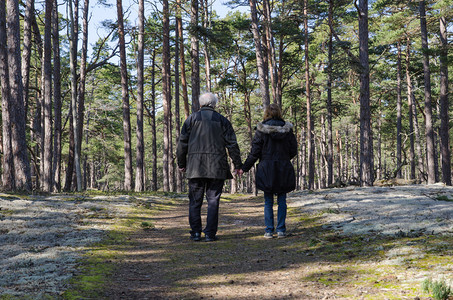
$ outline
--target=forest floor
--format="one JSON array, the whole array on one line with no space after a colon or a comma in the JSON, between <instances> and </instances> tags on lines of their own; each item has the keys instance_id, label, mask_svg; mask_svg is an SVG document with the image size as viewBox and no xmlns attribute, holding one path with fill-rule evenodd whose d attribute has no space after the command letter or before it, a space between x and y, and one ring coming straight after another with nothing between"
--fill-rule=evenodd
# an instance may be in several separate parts
<instances>
[{"instance_id":1,"label":"forest floor","mask_svg":"<svg viewBox=\"0 0 453 300\"><path fill-rule=\"evenodd\" d=\"M102 194L35 196L0 195L0 299L354 299L432 299L422 288L422 283L429 278L442 281L451 286L453 282L453 188L436 185L414 185L410 186L361 188L354 187L290 193L288 198L287 239L263 239L263 196L224 194L221 201L218 242L194 242L189 239L186 195L151 194L111 195Z\"/></svg>"}]
</instances>

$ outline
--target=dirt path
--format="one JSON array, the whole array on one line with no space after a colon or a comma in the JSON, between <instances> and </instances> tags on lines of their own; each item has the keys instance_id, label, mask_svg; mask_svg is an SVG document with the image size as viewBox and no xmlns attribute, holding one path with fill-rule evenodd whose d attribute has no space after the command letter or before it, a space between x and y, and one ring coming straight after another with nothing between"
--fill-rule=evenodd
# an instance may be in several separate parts
<instances>
[{"instance_id":1,"label":"dirt path","mask_svg":"<svg viewBox=\"0 0 453 300\"><path fill-rule=\"evenodd\" d=\"M225 199L221 201L218 241L210 243L204 242L194 242L189 239L189 233L187 215L187 202L176 206L174 210L163 212L154 219L155 229L138 233L132 236L132 246L126 257L122 259L108 293L110 299L259 299L310 299L323 298L325 294L319 292L317 287L298 282L295 277L303 278L305 269L302 265L310 261L310 257L305 255L295 256L291 249L294 243L304 237L295 228L294 220L289 218L287 225L291 235L285 239L266 240L262 236L264 232L263 221L263 198L249 198L247 199Z\"/></svg>"},{"instance_id":2,"label":"dirt path","mask_svg":"<svg viewBox=\"0 0 453 300\"><path fill-rule=\"evenodd\" d=\"M287 221L288 238L264 240L263 199L247 197L240 199L225 195L221 202L218 241L210 243L204 242L194 242L190 240L187 213L187 200L178 200L171 210L163 211L151 219L156 229L136 232L132 237L123 257L115 262L117 268L107 292L107 299L329 299L430 299L421 289L421 282L429 277L449 278L453 268L449 259L453 253L451 237L429 236L406 237L373 235L357 235L345 236L326 228L318 213L309 215L297 208L290 208ZM203 207L205 216L206 202Z\"/></svg>"}]
</instances>

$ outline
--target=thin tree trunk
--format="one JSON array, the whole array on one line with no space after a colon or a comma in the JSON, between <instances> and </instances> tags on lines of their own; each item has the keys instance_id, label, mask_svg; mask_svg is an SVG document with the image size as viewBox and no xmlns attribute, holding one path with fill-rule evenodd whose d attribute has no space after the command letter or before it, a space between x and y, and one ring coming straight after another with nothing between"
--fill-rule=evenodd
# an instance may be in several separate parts
<instances>
[{"instance_id":1,"label":"thin tree trunk","mask_svg":"<svg viewBox=\"0 0 453 300\"><path fill-rule=\"evenodd\" d=\"M52 101L52 41L51 37L52 31L52 17L54 0L46 0L45 11L44 52L44 62L43 66L44 72L44 76L43 119L44 128L43 129L44 134L43 139L43 173L41 174L42 178L42 190L46 192L52 192L52 122L52 107L51 109Z\"/></svg>"},{"instance_id":2,"label":"thin tree trunk","mask_svg":"<svg viewBox=\"0 0 453 300\"><path fill-rule=\"evenodd\" d=\"M425 106L424 110L425 116L425 127L427 166L428 180L428 184L432 184L437 181L436 170L436 162L433 125L432 116L431 89L429 62L428 45L427 30L425 8L425 1L421 0L419 3L421 31L422 48L423 56L424 81L425 99Z\"/></svg>"},{"instance_id":3,"label":"thin tree trunk","mask_svg":"<svg viewBox=\"0 0 453 300\"><path fill-rule=\"evenodd\" d=\"M71 105L73 136L74 144L73 155L73 165L76 171L76 177L81 179L80 158L78 151L79 147L78 135L77 112L77 71L76 69L77 65L78 23L78 0L74 0L74 13L72 8L73 1L69 0L69 6L71 23L70 52L70 58L71 80ZM70 172L66 177L69 183L67 184L70 188L72 180L72 172L74 171L68 168L68 172ZM81 191L81 180L77 184L77 191Z\"/></svg>"},{"instance_id":4,"label":"thin tree trunk","mask_svg":"<svg viewBox=\"0 0 453 300\"><path fill-rule=\"evenodd\" d=\"M451 174L451 156L449 144L449 102L448 95L449 91L448 86L448 51L447 28L446 16L442 16L440 19L440 36L441 42L440 65L440 120L441 118L440 133L441 150L442 160L442 174L443 182L447 185L452 185Z\"/></svg>"},{"instance_id":5,"label":"thin tree trunk","mask_svg":"<svg viewBox=\"0 0 453 300\"><path fill-rule=\"evenodd\" d=\"M152 55L151 78L152 93L151 98L152 117L151 120L152 142L152 158L153 163L152 170L152 190L157 192L158 188L157 167L157 144L156 121L156 103L155 98L156 100L155 83L155 78L156 70L155 72L156 58L156 52L157 51L153 50Z\"/></svg>"},{"instance_id":6,"label":"thin tree trunk","mask_svg":"<svg viewBox=\"0 0 453 300\"><path fill-rule=\"evenodd\" d=\"M261 41L258 24L258 19L256 5L256 0L249 0L249 4L251 9L251 28L253 35L255 46L255 51L257 63L258 74L259 78L261 95L264 108L266 108L270 103L270 101L268 75L266 71L262 48Z\"/></svg>"},{"instance_id":7,"label":"thin tree trunk","mask_svg":"<svg viewBox=\"0 0 453 300\"><path fill-rule=\"evenodd\" d=\"M190 112L189 103L188 98L187 83L186 79L184 47L184 43L183 30L181 12L181 0L177 0L176 25L178 29L178 37L180 61L181 77L181 82L183 94L184 109L185 115L185 119L189 118Z\"/></svg>"},{"instance_id":8,"label":"thin tree trunk","mask_svg":"<svg viewBox=\"0 0 453 300\"><path fill-rule=\"evenodd\" d=\"M267 45L268 60L270 64L270 77L272 89L273 102L278 104L277 93L278 95L277 86L277 72L276 57L275 50L274 39L271 26L271 10L269 0L263 0L263 6L265 22L265 30Z\"/></svg>"},{"instance_id":9,"label":"thin tree trunk","mask_svg":"<svg viewBox=\"0 0 453 300\"><path fill-rule=\"evenodd\" d=\"M205 60L205 66L206 86L206 90L207 92L211 92L211 68L210 55L208 45L208 40L206 36L204 39L203 48ZM201 2L203 6L203 27L207 30L210 26L209 16L210 16L208 0L203 0Z\"/></svg>"},{"instance_id":10,"label":"thin tree trunk","mask_svg":"<svg viewBox=\"0 0 453 300\"><path fill-rule=\"evenodd\" d=\"M200 108L199 102L200 90L200 78L199 61L199 57L198 20L198 0L191 0L191 33L191 51L192 73L191 77L192 89L192 112L197 112Z\"/></svg>"},{"instance_id":11,"label":"thin tree trunk","mask_svg":"<svg viewBox=\"0 0 453 300\"><path fill-rule=\"evenodd\" d=\"M60 52L58 8L57 5L59 0L54 0L53 19L52 25L53 29L53 53L54 57L53 64L53 77L54 89L53 93L54 97L54 133L53 156L53 190L57 192L61 192L61 182L60 178L61 170L61 134L62 130L61 105L61 71Z\"/></svg>"},{"instance_id":12,"label":"thin tree trunk","mask_svg":"<svg viewBox=\"0 0 453 300\"><path fill-rule=\"evenodd\" d=\"M125 174L124 182L124 186L125 190L129 191L133 189L133 182L132 175L133 174L132 165L131 133L130 116L130 110L128 86L128 80L127 67L126 54L125 35L124 28L123 13L122 0L117 0L118 28L120 52L121 81L122 91L123 124L124 152Z\"/></svg>"},{"instance_id":13,"label":"thin tree trunk","mask_svg":"<svg viewBox=\"0 0 453 300\"><path fill-rule=\"evenodd\" d=\"M333 58L332 60L333 52L333 35L332 31L333 25L333 0L329 0L329 8L328 17L330 28L329 34L328 51L328 60L327 71L328 75L327 84L327 102L326 106L327 112L327 185L329 186L333 184L333 143L332 120L332 87L333 73L332 68Z\"/></svg>"},{"instance_id":14,"label":"thin tree trunk","mask_svg":"<svg viewBox=\"0 0 453 300\"><path fill-rule=\"evenodd\" d=\"M136 172L135 191L138 192L144 191L145 186L144 177L144 139L143 116L144 94L144 24L145 20L144 13L144 0L139 0L138 21L138 31L137 76L137 115L137 120L136 135L137 139L136 154Z\"/></svg>"},{"instance_id":15,"label":"thin tree trunk","mask_svg":"<svg viewBox=\"0 0 453 300\"><path fill-rule=\"evenodd\" d=\"M397 175L397 179L402 177L401 169L402 159L402 113L401 80L401 75L402 71L401 64L401 44L399 40L397 43L397 101L397 151L396 156L397 162L396 160Z\"/></svg>"},{"instance_id":16,"label":"thin tree trunk","mask_svg":"<svg viewBox=\"0 0 453 300\"><path fill-rule=\"evenodd\" d=\"M6 11L5 2L1 2L0 5L0 78L2 102L2 154L2 188L7 191L11 191L15 189L15 183L14 164L11 140L12 139L11 126L11 116L12 110L11 105L11 101L8 64L7 42L6 31Z\"/></svg>"},{"instance_id":17,"label":"thin tree trunk","mask_svg":"<svg viewBox=\"0 0 453 300\"><path fill-rule=\"evenodd\" d=\"M87 60L88 38L88 22L89 0L85 0L82 18L83 25L82 40L81 56L80 61L80 70L78 90L77 112L77 116L78 136L76 137L77 141L78 149L77 147L76 152L79 158L79 165L81 163L82 153L81 149L82 145L83 135L85 103L86 86L86 82L87 66L86 68ZM76 172L77 187L81 181L80 186L82 190L84 181L83 179L80 165L80 174Z\"/></svg>"},{"instance_id":18,"label":"thin tree trunk","mask_svg":"<svg viewBox=\"0 0 453 300\"><path fill-rule=\"evenodd\" d=\"M10 87L11 110L14 110L11 120L12 128L12 147L15 171L15 178L16 188L20 190L31 191L32 187L31 182L30 164L27 150L25 109L23 101L23 88L21 72L20 34L20 25L19 16L20 14L18 1L12 0L7 0L7 31L8 59Z\"/></svg>"},{"instance_id":19,"label":"thin tree trunk","mask_svg":"<svg viewBox=\"0 0 453 300\"><path fill-rule=\"evenodd\" d=\"M413 107L412 98L412 88L410 74L410 39L411 38L407 37L406 46L406 76L407 94L408 108L409 108L408 112L409 126L410 148L410 153L409 157L410 161L410 179L415 179L416 177L415 147L414 126L413 118L414 118L412 107Z\"/></svg>"},{"instance_id":20,"label":"thin tree trunk","mask_svg":"<svg viewBox=\"0 0 453 300\"><path fill-rule=\"evenodd\" d=\"M24 21L23 38L22 63L22 76L24 91L24 98L25 116L27 117L29 101L30 64L32 44L32 18L35 10L34 7L35 0L27 0L25 11Z\"/></svg>"},{"instance_id":21,"label":"thin tree trunk","mask_svg":"<svg viewBox=\"0 0 453 300\"><path fill-rule=\"evenodd\" d=\"M179 51L185 50L179 48L179 28L177 25L175 28L175 43L174 47L175 51L174 64L175 80L174 85L175 83L175 113L176 135L176 141L179 141L181 127L180 116L180 82L179 63L180 65L179 56ZM175 176L176 174L176 192L182 192L183 186L183 174L176 169Z\"/></svg>"},{"instance_id":22,"label":"thin tree trunk","mask_svg":"<svg viewBox=\"0 0 453 300\"><path fill-rule=\"evenodd\" d=\"M304 41L305 47L304 46L305 60L305 78L306 100L307 126L308 142L307 146L308 158L308 189L312 190L314 187L315 163L314 154L315 149L314 136L314 130L313 121L311 113L311 102L310 79L309 67L308 32L308 0L304 0L304 27L305 37Z\"/></svg>"},{"instance_id":23,"label":"thin tree trunk","mask_svg":"<svg viewBox=\"0 0 453 300\"><path fill-rule=\"evenodd\" d=\"M163 0L163 33L162 68L162 82L163 84L162 91L164 118L163 157L163 185L164 191L170 191L170 168L171 158L170 145L171 141L170 136L171 136L170 125L171 96L170 89L170 56L169 33L169 9L168 0Z\"/></svg>"},{"instance_id":24,"label":"thin tree trunk","mask_svg":"<svg viewBox=\"0 0 453 300\"><path fill-rule=\"evenodd\" d=\"M373 174L372 149L372 137L370 103L369 76L368 36L368 0L359 0L359 41L360 47L359 56L361 68L360 81L360 143L361 149L360 154L361 186L372 186L374 181Z\"/></svg>"}]
</instances>

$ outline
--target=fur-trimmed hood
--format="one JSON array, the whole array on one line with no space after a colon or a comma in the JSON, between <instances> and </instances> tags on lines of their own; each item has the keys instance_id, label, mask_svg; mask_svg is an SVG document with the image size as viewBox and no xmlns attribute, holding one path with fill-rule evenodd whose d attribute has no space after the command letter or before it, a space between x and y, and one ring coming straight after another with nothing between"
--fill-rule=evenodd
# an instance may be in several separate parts
<instances>
[{"instance_id":1,"label":"fur-trimmed hood","mask_svg":"<svg viewBox=\"0 0 453 300\"><path fill-rule=\"evenodd\" d=\"M257 124L257 130L265 134L269 134L272 138L277 139L279 139L283 138L292 130L293 126L291 123L283 121L284 120L277 120L280 122L267 122L267 121L260 123ZM277 123L281 123L281 125L279 124Z\"/></svg>"}]
</instances>

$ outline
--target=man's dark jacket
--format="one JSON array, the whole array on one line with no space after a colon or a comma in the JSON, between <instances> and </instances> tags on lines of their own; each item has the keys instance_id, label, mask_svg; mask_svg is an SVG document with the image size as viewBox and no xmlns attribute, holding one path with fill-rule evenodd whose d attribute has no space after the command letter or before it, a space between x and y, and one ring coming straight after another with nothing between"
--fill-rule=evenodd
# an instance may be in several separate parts
<instances>
[{"instance_id":1,"label":"man's dark jacket","mask_svg":"<svg viewBox=\"0 0 453 300\"><path fill-rule=\"evenodd\" d=\"M256 172L256 184L257 188L265 192L276 193L286 193L295 189L296 182L294 169L290 160L297 154L297 141L292 130L293 125L280 119L269 119L257 124L256 132L252 142L252 148L250 153L242 168L247 173L258 159L260 160Z\"/></svg>"},{"instance_id":2,"label":"man's dark jacket","mask_svg":"<svg viewBox=\"0 0 453 300\"><path fill-rule=\"evenodd\" d=\"M233 178L227 158L227 154L226 149L228 149L228 154L231 158L236 169L240 169L242 165L241 161L240 152L235 133L230 122L223 116L210 107L204 106L197 112L189 116L184 123L181 132L177 148L177 159L179 168L185 168L187 179L198 178L227 179Z\"/></svg>"}]
</instances>

